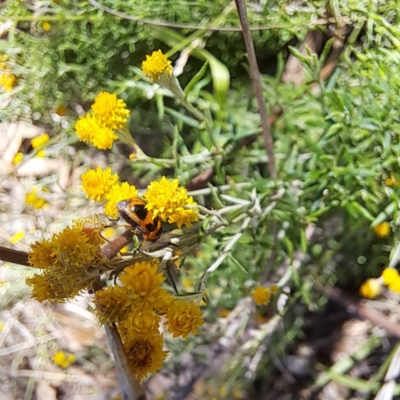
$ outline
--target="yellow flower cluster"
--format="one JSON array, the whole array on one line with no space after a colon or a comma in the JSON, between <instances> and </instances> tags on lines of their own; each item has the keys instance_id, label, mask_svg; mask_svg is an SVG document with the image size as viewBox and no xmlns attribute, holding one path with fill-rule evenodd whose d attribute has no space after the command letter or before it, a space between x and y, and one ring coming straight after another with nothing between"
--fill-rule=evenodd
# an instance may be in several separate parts
<instances>
[{"instance_id":1,"label":"yellow flower cluster","mask_svg":"<svg viewBox=\"0 0 400 400\"><path fill-rule=\"evenodd\" d=\"M384 285L388 287L388 289L396 293L400 293L400 275L397 269L388 267L383 270L381 277L377 278L371 278L365 281L361 286L359 290L360 295L366 298L372 299L376 297L381 293L382 287Z\"/></svg>"},{"instance_id":2,"label":"yellow flower cluster","mask_svg":"<svg viewBox=\"0 0 400 400\"><path fill-rule=\"evenodd\" d=\"M67 368L73 363L74 363L76 358L75 357L73 354L67 354L62 351L57 351L53 357L53 360L55 364L63 368Z\"/></svg>"},{"instance_id":3,"label":"yellow flower cluster","mask_svg":"<svg viewBox=\"0 0 400 400\"><path fill-rule=\"evenodd\" d=\"M130 112L127 108L126 104L122 99L118 99L116 94L112 94L107 92L100 92L94 101L94 103L91 107L92 113L88 112L86 115L79 118L75 125L75 131L80 140L86 143L91 143L96 147L101 150L111 149L114 142L118 137L115 131L122 128L126 125Z\"/></svg>"},{"instance_id":4,"label":"yellow flower cluster","mask_svg":"<svg viewBox=\"0 0 400 400\"><path fill-rule=\"evenodd\" d=\"M273 285L269 288L263 286L259 286L255 288L252 294L252 296L254 300L257 305L268 305L270 301L271 297L272 294L276 294L278 291L278 287L275 285Z\"/></svg>"},{"instance_id":5,"label":"yellow flower cluster","mask_svg":"<svg viewBox=\"0 0 400 400\"><path fill-rule=\"evenodd\" d=\"M186 339L190 333L198 334L197 328L203 324L202 313L198 305L193 301L177 300L165 289L160 286L165 280L164 274L158 271L159 263L157 259L152 261L137 262L124 270L120 277L121 286L111 286L96 292L96 313L100 323L117 323L120 334L133 371L140 380L161 368L163 361L169 352L163 350L163 336L160 332L161 315L165 315L167 328L173 335L173 337L181 336Z\"/></svg>"},{"instance_id":6,"label":"yellow flower cluster","mask_svg":"<svg viewBox=\"0 0 400 400\"><path fill-rule=\"evenodd\" d=\"M11 73L11 69L8 65L7 67L6 60L7 62L9 58L7 55L3 54L1 55L0 56L0 86L2 86L6 92L10 92L17 83L16 77Z\"/></svg>"},{"instance_id":7,"label":"yellow flower cluster","mask_svg":"<svg viewBox=\"0 0 400 400\"><path fill-rule=\"evenodd\" d=\"M159 181L154 181L148 186L144 197L147 202L147 208L152 212L155 217L157 216L163 221L171 224L176 223L179 228L183 225L191 226L192 222L198 221L198 209L194 207L197 205L191 196L188 196L186 188L179 186L179 179L168 180L164 175ZM187 206L192 206L193 208L186 209Z\"/></svg>"},{"instance_id":8,"label":"yellow flower cluster","mask_svg":"<svg viewBox=\"0 0 400 400\"><path fill-rule=\"evenodd\" d=\"M100 254L100 245L105 241L101 236L102 225L95 221L88 220L83 222L74 221L73 226L65 228L61 233L53 235L50 240L44 240L33 244L29 253L29 261L32 266L43 269L42 275L35 274L32 278L27 278L26 283L33 287L32 297L40 301L50 300L56 302L61 302L76 295L83 289L88 289L96 277L107 270L105 263Z\"/></svg>"},{"instance_id":9,"label":"yellow flower cluster","mask_svg":"<svg viewBox=\"0 0 400 400\"><path fill-rule=\"evenodd\" d=\"M197 204L192 197L187 195L187 190L183 187L179 185L179 179L174 179L170 180L163 176L159 181L154 181L148 186L146 191L143 196L147 203L146 208L151 211L154 217L158 217L163 221L171 224L176 223L179 228L183 225L190 226L194 222L198 221L199 217L198 209L196 207ZM118 182L118 174L112 174L111 168L103 170L99 167L95 170L90 170L82 175L82 184L87 196L97 201L106 201L105 208L105 214L109 217L114 219L118 217L116 206L119 201L136 198L138 195L138 191L136 187L125 182L123 183Z\"/></svg>"},{"instance_id":10,"label":"yellow flower cluster","mask_svg":"<svg viewBox=\"0 0 400 400\"><path fill-rule=\"evenodd\" d=\"M142 66L141 67L143 72L154 82L158 81L163 73L170 76L173 71L172 67L167 55L163 54L161 50L157 50L159 51L155 51L150 55L146 55L146 60L142 62Z\"/></svg>"},{"instance_id":11,"label":"yellow flower cluster","mask_svg":"<svg viewBox=\"0 0 400 400\"><path fill-rule=\"evenodd\" d=\"M27 194L25 198L25 201L27 205L31 206L36 209L40 209L48 205L48 202L37 194L37 189L33 187L32 191Z\"/></svg>"}]
</instances>

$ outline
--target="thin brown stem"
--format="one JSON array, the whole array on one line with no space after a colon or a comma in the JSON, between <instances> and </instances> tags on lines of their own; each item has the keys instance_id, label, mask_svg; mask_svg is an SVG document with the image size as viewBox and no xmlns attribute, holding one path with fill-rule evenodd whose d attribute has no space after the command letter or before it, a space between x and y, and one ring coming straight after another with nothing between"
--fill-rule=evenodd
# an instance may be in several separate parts
<instances>
[{"instance_id":1,"label":"thin brown stem","mask_svg":"<svg viewBox=\"0 0 400 400\"><path fill-rule=\"evenodd\" d=\"M29 262L28 261L28 254L25 252L11 249L2 247L0 245L0 260L5 262L9 262L26 266L30 266Z\"/></svg>"},{"instance_id":2,"label":"thin brown stem","mask_svg":"<svg viewBox=\"0 0 400 400\"><path fill-rule=\"evenodd\" d=\"M265 149L268 156L268 168L271 179L276 179L277 175L274 152L273 145L273 141L268 120L265 103L262 92L262 88L260 75L250 28L246 9L245 0L235 0L242 29L244 39L248 55L250 70L250 74L253 85L254 92L258 105L258 109L261 121L261 126L264 137Z\"/></svg>"}]
</instances>

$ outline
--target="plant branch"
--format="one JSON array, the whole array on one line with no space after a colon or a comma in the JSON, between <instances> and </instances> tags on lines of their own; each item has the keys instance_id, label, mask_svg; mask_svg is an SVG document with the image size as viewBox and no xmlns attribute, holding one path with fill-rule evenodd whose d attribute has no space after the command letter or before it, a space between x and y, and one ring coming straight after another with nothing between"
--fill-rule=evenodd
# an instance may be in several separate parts
<instances>
[{"instance_id":1,"label":"plant branch","mask_svg":"<svg viewBox=\"0 0 400 400\"><path fill-rule=\"evenodd\" d=\"M245 0L235 0L235 2L238 12L249 60L250 71L251 81L252 79L254 93L258 104L258 110L260 115L262 131L264 136L265 149L268 156L268 168L271 179L276 179L277 175L273 145L273 139L271 133L266 110L265 103L262 92L261 80L253 43L246 9Z\"/></svg>"}]
</instances>

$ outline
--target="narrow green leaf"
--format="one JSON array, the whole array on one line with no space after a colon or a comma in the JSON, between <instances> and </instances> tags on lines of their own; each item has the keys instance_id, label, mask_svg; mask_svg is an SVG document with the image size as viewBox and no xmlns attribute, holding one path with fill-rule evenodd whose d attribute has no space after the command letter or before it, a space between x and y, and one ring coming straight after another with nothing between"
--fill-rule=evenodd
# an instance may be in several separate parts
<instances>
[{"instance_id":1,"label":"narrow green leaf","mask_svg":"<svg viewBox=\"0 0 400 400\"><path fill-rule=\"evenodd\" d=\"M229 256L229 260L233 262L238 268L247 274L248 272L239 262L230 252Z\"/></svg>"},{"instance_id":2,"label":"narrow green leaf","mask_svg":"<svg viewBox=\"0 0 400 400\"><path fill-rule=\"evenodd\" d=\"M169 114L176 118L178 120L186 124L187 125L197 129L201 128L200 127L200 123L196 120L195 119L183 114L182 113L168 107L165 107L165 111Z\"/></svg>"},{"instance_id":3,"label":"narrow green leaf","mask_svg":"<svg viewBox=\"0 0 400 400\"><path fill-rule=\"evenodd\" d=\"M159 93L155 95L157 109L158 111L158 117L161 121L164 118L165 110L163 98L163 96Z\"/></svg>"},{"instance_id":4,"label":"narrow green leaf","mask_svg":"<svg viewBox=\"0 0 400 400\"><path fill-rule=\"evenodd\" d=\"M357 202L353 201L354 202L351 202L346 205L346 209L349 207L357 214L362 216L368 220L372 222L374 220L374 216L364 207Z\"/></svg>"},{"instance_id":5,"label":"narrow green leaf","mask_svg":"<svg viewBox=\"0 0 400 400\"><path fill-rule=\"evenodd\" d=\"M185 95L187 96L197 83L201 80L204 75L206 71L208 66L208 62L205 62L202 67L195 75L187 85L184 90Z\"/></svg>"}]
</instances>

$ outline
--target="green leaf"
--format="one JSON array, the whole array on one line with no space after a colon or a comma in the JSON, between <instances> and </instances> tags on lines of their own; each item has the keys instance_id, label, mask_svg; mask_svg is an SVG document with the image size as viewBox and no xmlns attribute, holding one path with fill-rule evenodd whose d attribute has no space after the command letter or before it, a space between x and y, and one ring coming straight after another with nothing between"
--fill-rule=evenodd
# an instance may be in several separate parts
<instances>
[{"instance_id":1,"label":"green leaf","mask_svg":"<svg viewBox=\"0 0 400 400\"><path fill-rule=\"evenodd\" d=\"M228 257L229 257L229 260L233 262L238 268L247 274L248 272L239 262L234 256L230 253Z\"/></svg>"},{"instance_id":2,"label":"green leaf","mask_svg":"<svg viewBox=\"0 0 400 400\"><path fill-rule=\"evenodd\" d=\"M200 123L196 120L195 119L183 114L182 113L168 107L165 107L165 111L169 114L176 118L178 120L182 122L191 127L198 129L200 128Z\"/></svg>"},{"instance_id":3,"label":"green leaf","mask_svg":"<svg viewBox=\"0 0 400 400\"><path fill-rule=\"evenodd\" d=\"M185 95L187 96L197 83L201 80L204 75L206 71L208 66L208 62L205 62L202 67L190 81L187 85L184 90Z\"/></svg>"},{"instance_id":4,"label":"green leaf","mask_svg":"<svg viewBox=\"0 0 400 400\"><path fill-rule=\"evenodd\" d=\"M347 203L345 207L349 214L356 218L357 216L361 216L368 220L372 222L374 220L374 216L364 207L357 202L353 201L354 202Z\"/></svg>"}]
</instances>

